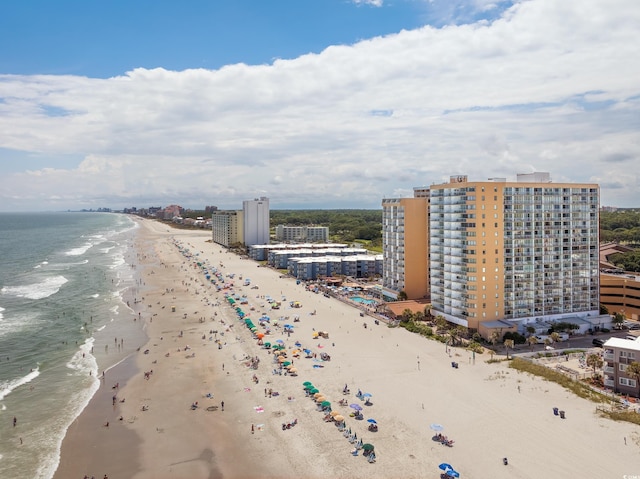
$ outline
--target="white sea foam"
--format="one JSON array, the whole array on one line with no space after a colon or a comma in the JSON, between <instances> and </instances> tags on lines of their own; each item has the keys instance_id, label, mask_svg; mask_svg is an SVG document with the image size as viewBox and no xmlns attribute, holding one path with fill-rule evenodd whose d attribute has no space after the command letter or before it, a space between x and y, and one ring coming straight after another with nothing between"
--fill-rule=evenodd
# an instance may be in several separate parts
<instances>
[{"instance_id":1,"label":"white sea foam","mask_svg":"<svg viewBox=\"0 0 640 479\"><path fill-rule=\"evenodd\" d=\"M95 294L89 295L93 298L97 298L101 295L97 293Z\"/></svg>"},{"instance_id":2,"label":"white sea foam","mask_svg":"<svg viewBox=\"0 0 640 479\"><path fill-rule=\"evenodd\" d=\"M96 329L96 331L101 331L105 329L106 325L104 325Z\"/></svg>"},{"instance_id":3,"label":"white sea foam","mask_svg":"<svg viewBox=\"0 0 640 479\"><path fill-rule=\"evenodd\" d=\"M65 252L64 254L68 256L78 256L82 255L88 251L93 245L92 243L85 243L84 245L76 248L73 248Z\"/></svg>"},{"instance_id":4,"label":"white sea foam","mask_svg":"<svg viewBox=\"0 0 640 479\"><path fill-rule=\"evenodd\" d=\"M2 311L6 310L4 308L0 307L0 321L2 321L3 317Z\"/></svg>"},{"instance_id":5,"label":"white sea foam","mask_svg":"<svg viewBox=\"0 0 640 479\"><path fill-rule=\"evenodd\" d=\"M91 353L95 340L92 336L82 344L77 352L73 356L70 361L66 363L66 367L73 370L81 372L85 375L91 372L94 376L97 375L98 369L97 363L95 358Z\"/></svg>"},{"instance_id":6,"label":"white sea foam","mask_svg":"<svg viewBox=\"0 0 640 479\"><path fill-rule=\"evenodd\" d=\"M40 373L37 367L24 376L16 379L0 382L0 400L4 399L7 396L14 390L19 387L30 382L37 377Z\"/></svg>"},{"instance_id":7,"label":"white sea foam","mask_svg":"<svg viewBox=\"0 0 640 479\"><path fill-rule=\"evenodd\" d=\"M15 286L5 286L0 291L3 295L4 294L31 299L42 299L50 296L58 292L63 285L69 281L63 276L51 276L53 277L48 277L37 283Z\"/></svg>"}]
</instances>

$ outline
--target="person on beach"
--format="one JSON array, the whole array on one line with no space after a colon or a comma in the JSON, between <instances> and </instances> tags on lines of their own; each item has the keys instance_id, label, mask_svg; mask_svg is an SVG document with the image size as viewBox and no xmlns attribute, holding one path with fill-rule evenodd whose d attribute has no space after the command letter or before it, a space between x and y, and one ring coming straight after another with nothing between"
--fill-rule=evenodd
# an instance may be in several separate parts
<instances>
[{"instance_id":1,"label":"person on beach","mask_svg":"<svg viewBox=\"0 0 640 479\"><path fill-rule=\"evenodd\" d=\"M251 434L254 434L254 424L252 424L251 427Z\"/></svg>"},{"instance_id":2,"label":"person on beach","mask_svg":"<svg viewBox=\"0 0 640 479\"><path fill-rule=\"evenodd\" d=\"M221 410L224 411L224 401L221 401Z\"/></svg>"},{"instance_id":3,"label":"person on beach","mask_svg":"<svg viewBox=\"0 0 640 479\"><path fill-rule=\"evenodd\" d=\"M16 427L17 425L17 419L14 415L13 420L13 427Z\"/></svg>"}]
</instances>

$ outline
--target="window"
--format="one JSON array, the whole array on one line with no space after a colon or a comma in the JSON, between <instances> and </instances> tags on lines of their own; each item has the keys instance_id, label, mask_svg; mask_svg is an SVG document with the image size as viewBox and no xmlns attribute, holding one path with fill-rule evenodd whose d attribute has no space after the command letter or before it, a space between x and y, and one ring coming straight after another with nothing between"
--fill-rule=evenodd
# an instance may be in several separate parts
<instances>
[{"instance_id":1,"label":"window","mask_svg":"<svg viewBox=\"0 0 640 479\"><path fill-rule=\"evenodd\" d=\"M627 368L627 364L619 364L619 371L624 372Z\"/></svg>"},{"instance_id":2,"label":"window","mask_svg":"<svg viewBox=\"0 0 640 479\"><path fill-rule=\"evenodd\" d=\"M635 388L636 386L636 380L627 378L621 378L623 377L619 378L619 384L625 386L627 386Z\"/></svg>"}]
</instances>

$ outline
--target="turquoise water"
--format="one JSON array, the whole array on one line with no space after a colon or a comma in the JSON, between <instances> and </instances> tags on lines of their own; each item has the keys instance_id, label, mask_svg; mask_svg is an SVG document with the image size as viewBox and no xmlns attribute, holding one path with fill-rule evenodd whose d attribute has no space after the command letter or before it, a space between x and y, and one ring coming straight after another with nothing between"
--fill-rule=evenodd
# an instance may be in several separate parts
<instances>
[{"instance_id":1,"label":"turquoise water","mask_svg":"<svg viewBox=\"0 0 640 479\"><path fill-rule=\"evenodd\" d=\"M98 373L120 361L141 343L128 338L144 337L138 322L132 322L133 313L122 297L135 293L137 280L129 258L135 224L128 216L109 213L54 213L4 214L0 215L0 477L16 479L51 478L57 466L61 441L69 425L86 405L98 387ZM118 348L113 337L129 339Z\"/></svg>"},{"instance_id":2,"label":"turquoise water","mask_svg":"<svg viewBox=\"0 0 640 479\"><path fill-rule=\"evenodd\" d=\"M349 297L352 301L371 306L377 304L376 300L366 299L358 296Z\"/></svg>"}]
</instances>

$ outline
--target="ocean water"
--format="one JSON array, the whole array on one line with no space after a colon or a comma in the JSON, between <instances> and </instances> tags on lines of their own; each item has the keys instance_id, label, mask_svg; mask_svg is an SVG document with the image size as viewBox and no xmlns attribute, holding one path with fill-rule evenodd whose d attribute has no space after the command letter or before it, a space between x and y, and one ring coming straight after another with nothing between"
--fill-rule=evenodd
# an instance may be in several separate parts
<instances>
[{"instance_id":1,"label":"ocean water","mask_svg":"<svg viewBox=\"0 0 640 479\"><path fill-rule=\"evenodd\" d=\"M114 213L0 213L0 478L51 478L58 464L60 446L66 430L97 390L101 372L118 363L139 346L144 334L127 301L133 301L138 290L133 243L136 225L128 216Z\"/></svg>"}]
</instances>

